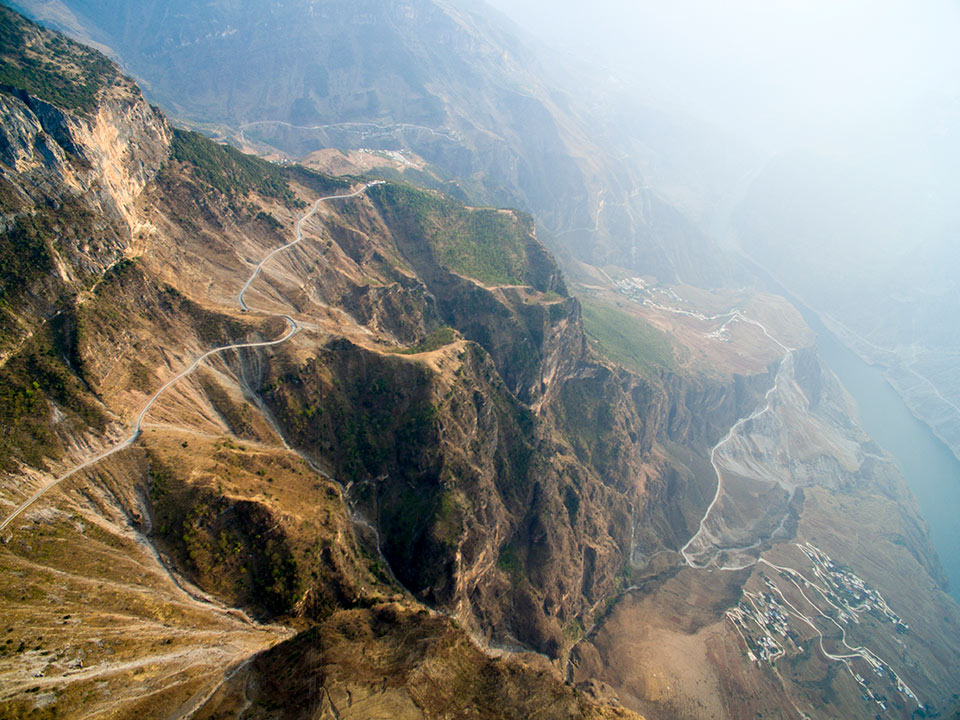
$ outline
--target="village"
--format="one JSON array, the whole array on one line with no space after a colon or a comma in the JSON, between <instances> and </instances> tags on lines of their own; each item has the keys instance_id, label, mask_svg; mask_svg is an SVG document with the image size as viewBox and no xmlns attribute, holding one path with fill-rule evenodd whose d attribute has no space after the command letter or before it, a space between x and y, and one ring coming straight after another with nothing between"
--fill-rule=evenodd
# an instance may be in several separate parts
<instances>
[{"instance_id":1,"label":"village","mask_svg":"<svg viewBox=\"0 0 960 720\"><path fill-rule=\"evenodd\" d=\"M811 640L817 639L820 650L827 659L843 663L852 678L861 687L863 700L874 704L883 713L891 702L885 690L891 687L923 711L923 706L914 692L892 668L868 648L848 645L845 626L861 623L863 615L892 624L897 633L909 632L909 627L887 604L880 593L847 568L843 567L814 545L805 543L796 545L810 561L815 580L810 580L802 573L792 568L775 565L763 559L759 561L776 572L772 576L761 570L759 575L765 587L759 592L745 590L737 606L727 611L726 616L744 642L746 657L753 663L775 665L778 658L806 653ZM824 646L823 629L840 631L839 650L830 653ZM793 597L798 593L815 613L815 617L806 616L786 595ZM854 669L855 661L863 662L866 667ZM826 608L813 601L819 595ZM790 583L783 590L778 580ZM834 626L821 628L817 621ZM800 625L791 624L799 619Z\"/></svg>"},{"instance_id":2,"label":"village","mask_svg":"<svg viewBox=\"0 0 960 720\"><path fill-rule=\"evenodd\" d=\"M906 632L910 627L889 607L880 593L869 586L853 572L839 566L828 555L809 543L796 545L811 560L814 575L826 586L823 590L817 588L838 613L837 619L845 623L849 621L860 622L859 614L866 613L881 621L885 619L894 624L897 632Z\"/></svg>"}]
</instances>

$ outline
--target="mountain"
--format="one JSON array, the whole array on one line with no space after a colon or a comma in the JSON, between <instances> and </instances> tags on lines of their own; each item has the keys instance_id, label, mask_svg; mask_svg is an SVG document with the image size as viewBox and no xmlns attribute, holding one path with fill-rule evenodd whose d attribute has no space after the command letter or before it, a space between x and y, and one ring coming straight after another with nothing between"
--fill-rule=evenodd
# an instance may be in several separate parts
<instances>
[{"instance_id":1,"label":"mountain","mask_svg":"<svg viewBox=\"0 0 960 720\"><path fill-rule=\"evenodd\" d=\"M0 711L5 716L373 717L696 717L703 702L720 717L789 712L799 706L847 717L873 716L880 701L898 718L951 706L951 670L960 662L960 610L943 590L942 572L914 504L894 466L857 427L850 402L816 358L811 331L784 299L747 290L654 285L621 269L576 294L525 212L467 205L449 193L379 178L321 174L294 164L268 162L172 125L117 68L100 55L0 7L4 277L0 411L6 431L0 449L0 596L5 636L0 642ZM791 617L767 623L761 607Z\"/></svg>"},{"instance_id":2,"label":"mountain","mask_svg":"<svg viewBox=\"0 0 960 720\"><path fill-rule=\"evenodd\" d=\"M422 606L389 571L394 564L417 595L438 598L438 608L466 601L493 615L508 602L527 602L528 611L485 626L558 651L557 608L548 618L521 568L497 565L500 544L526 542L519 502L557 502L554 477L538 501L524 475L451 476L452 466L494 467L483 455L537 459L534 420L500 380L493 355L442 321L456 319L458 296L489 306L490 316L476 315L464 332L486 336L514 390L540 393L538 344L576 330L576 302L568 298L549 256L530 234L529 221L510 213L476 211L411 189L367 187L368 200L332 202L306 226L311 253L287 257L293 264L247 296L252 305L299 304L299 332L289 348L272 342L287 335L287 322L268 310L243 313L235 299L254 258L280 243L316 195L344 194L352 183L270 165L169 127L132 84L101 56L40 30L3 8L5 250L21 261L4 278L7 347L3 365L4 569L20 589L4 584L4 617L11 619L2 659L4 714L108 709L126 715L201 705L210 684L234 678L258 650L286 641L298 628L342 627L345 652L361 655L351 624L373 622L370 648L392 647L406 659L391 670L398 684L378 690L383 675L346 674L347 693L365 692L365 708L415 702L429 715L441 700L421 697L433 655L448 657L450 666L432 681L454 682L464 703L468 684L508 717L524 713L525 702L571 717L606 717L600 705L576 696L535 658L491 661L453 621ZM451 249L458 264L490 280L534 283L499 292L439 268L423 240L402 252L391 234L417 218L430 223L438 210L458 212L458 222L475 228L473 239ZM236 343L163 394L162 385L208 348ZM479 526L461 485L464 481L485 487L492 515ZM444 299L441 305L410 267L434 268ZM472 572L502 578L486 586L493 598L470 598ZM476 427L462 426L450 403L476 404ZM508 234L516 244L507 255L488 247L490 232ZM93 455L114 451L100 461L48 487L43 477L63 477ZM447 440L425 451L451 431L475 433L475 445ZM597 563L597 586L613 582L610 560ZM381 394L354 405L365 378ZM47 490L39 502L9 514L36 489ZM302 418L328 414L304 436ZM609 491L582 504L586 519ZM282 431L298 437L299 453L283 442ZM615 555L614 539L593 541ZM423 552L421 564L397 559ZM142 429L136 416L149 406Z\"/></svg>"},{"instance_id":3,"label":"mountain","mask_svg":"<svg viewBox=\"0 0 960 720\"><path fill-rule=\"evenodd\" d=\"M450 190L475 203L518 207L534 214L548 243L571 269L578 263L622 266L636 273L707 285L722 283L734 270L702 232L671 204L647 188L621 137L607 134L602 109L617 98L613 93L584 99L581 88L598 84L595 75L569 70L561 60L531 51L510 25L479 4L428 0L343 2L299 1L269 4L246 2L64 2L22 2L18 5L39 17L108 46L143 83L150 96L175 115L218 130L261 151L268 145L296 159L323 147L409 150L438 167Z\"/></svg>"}]
</instances>

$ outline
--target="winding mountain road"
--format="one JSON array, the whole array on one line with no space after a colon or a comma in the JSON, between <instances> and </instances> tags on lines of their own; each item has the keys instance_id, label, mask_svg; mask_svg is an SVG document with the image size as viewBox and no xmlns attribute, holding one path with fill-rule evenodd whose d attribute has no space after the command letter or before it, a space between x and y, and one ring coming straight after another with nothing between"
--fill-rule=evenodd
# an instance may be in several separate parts
<instances>
[{"instance_id":1,"label":"winding mountain road","mask_svg":"<svg viewBox=\"0 0 960 720\"><path fill-rule=\"evenodd\" d=\"M842 654L828 652L824 645L824 635L811 616L806 615L788 601L783 592L777 585L771 586L782 601L796 617L804 622L816 633L820 650L825 658L843 664L853 679L864 689L869 689L862 679L858 677L851 666L850 661L858 658L864 661L873 669L879 669L891 674L898 691L919 706L920 704L916 694L896 671L889 664L870 649L861 645L855 647L848 644L846 629L832 617L823 612L806 594L796 578L800 577L810 587L814 587L826 600L827 594L823 589L795 569L780 566L761 558L759 562L783 574L797 590L805 602L816 611L819 616L836 627L840 632L840 643L849 652ZM828 600L828 604L838 610L837 606Z\"/></svg>"},{"instance_id":2,"label":"winding mountain road","mask_svg":"<svg viewBox=\"0 0 960 720\"><path fill-rule=\"evenodd\" d=\"M688 550L701 534L715 540L705 528L705 524L720 498L723 488L722 471L717 461L717 453L726 444L730 442L739 429L749 422L759 417L770 410L772 405L771 397L778 390L785 364L794 351L772 336L763 324L750 318L735 310L728 314L731 318L730 322L736 320L756 326L785 353L781 360L773 386L764 395L764 404L749 415L738 420L712 449L710 455L710 461L717 478L717 486L715 495L700 521L697 533L692 536L679 551L685 563L692 568L703 569L714 563L719 552L726 548L718 548L706 564L697 564ZM720 315L710 318L686 311L678 311L685 314L692 315L699 319L712 320L723 318L728 315ZM659 306L661 309L677 312L675 309Z\"/></svg>"},{"instance_id":3,"label":"winding mountain road","mask_svg":"<svg viewBox=\"0 0 960 720\"><path fill-rule=\"evenodd\" d=\"M295 240L268 253L256 267L237 296L239 307L246 312L259 312L283 319L289 325L285 336L272 341L237 343L214 348L202 354L187 368L166 383L152 396L139 413L130 435L109 449L85 461L42 486L21 504L0 523L1 532L37 500L77 473L134 444L141 434L143 422L150 410L163 394L178 382L192 373L209 357L226 351L269 347L279 345L288 341L300 330L300 325L290 316L252 308L244 301L244 296L267 262L279 253L294 247L303 240L303 226L318 210L322 203L335 200L357 197L373 186L383 184L384 180L367 183L352 193L328 196L317 199L308 211L297 222Z\"/></svg>"}]
</instances>

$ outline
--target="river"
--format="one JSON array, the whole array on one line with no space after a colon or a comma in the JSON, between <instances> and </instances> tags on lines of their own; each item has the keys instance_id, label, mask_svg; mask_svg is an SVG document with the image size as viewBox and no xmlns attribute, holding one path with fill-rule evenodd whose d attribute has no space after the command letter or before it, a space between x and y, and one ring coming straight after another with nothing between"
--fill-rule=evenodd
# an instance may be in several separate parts
<instances>
[{"instance_id":1,"label":"river","mask_svg":"<svg viewBox=\"0 0 960 720\"><path fill-rule=\"evenodd\" d=\"M777 285L775 292L785 296L794 304L817 335L819 357L837 376L858 405L861 426L894 460L917 500L949 582L951 595L960 602L960 480L960 462L943 442L935 436L930 428L912 414L901 397L884 377L880 368L868 364L844 344L826 327L817 314Z\"/></svg>"}]
</instances>

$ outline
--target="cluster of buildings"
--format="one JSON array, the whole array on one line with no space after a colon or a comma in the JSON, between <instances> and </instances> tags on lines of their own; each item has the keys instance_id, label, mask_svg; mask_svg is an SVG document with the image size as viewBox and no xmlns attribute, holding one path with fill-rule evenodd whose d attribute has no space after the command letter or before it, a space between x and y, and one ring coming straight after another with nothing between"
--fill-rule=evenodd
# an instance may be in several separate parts
<instances>
[{"instance_id":1,"label":"cluster of buildings","mask_svg":"<svg viewBox=\"0 0 960 720\"><path fill-rule=\"evenodd\" d=\"M786 609L775 595L769 592L753 593L745 590L743 596L736 607L727 611L726 615L740 634L747 648L747 655L750 660L758 664L762 662L773 662L786 653L785 645L791 645L797 649L797 638L791 630Z\"/></svg>"},{"instance_id":2,"label":"cluster of buildings","mask_svg":"<svg viewBox=\"0 0 960 720\"><path fill-rule=\"evenodd\" d=\"M635 301L654 307L699 317L697 313L686 311L678 307L665 306L655 301L654 297L657 293L661 301L682 304L686 302L671 288L653 286L648 281L641 277L630 277L613 282L618 292Z\"/></svg>"},{"instance_id":3,"label":"cluster of buildings","mask_svg":"<svg viewBox=\"0 0 960 720\"><path fill-rule=\"evenodd\" d=\"M616 281L614 284L618 291L634 300L641 300L647 293L647 289L648 285L646 281L639 277L632 277Z\"/></svg>"},{"instance_id":4,"label":"cluster of buildings","mask_svg":"<svg viewBox=\"0 0 960 720\"><path fill-rule=\"evenodd\" d=\"M766 564L776 569L777 573L800 590L807 603L817 603L813 616L806 618L807 623L813 623L819 610L821 619L833 619L836 624L860 623L858 616L867 613L881 621L885 620L894 624L898 632L905 632L910 628L887 604L880 593L868 585L852 571L837 564L825 553L810 543L796 545L811 562L815 578L808 580L804 574L792 568ZM737 606L727 611L726 616L743 640L749 660L757 664L767 662L772 664L787 653L802 652L801 639L790 626L791 616L801 617L798 609L788 601L774 579L764 573L759 573L766 589L759 592L745 591ZM875 704L880 712L885 711L890 701L883 691L875 688L894 686L901 696L923 708L917 696L892 668L867 648L859 647L837 655L824 653L831 659L842 662L861 688L863 700ZM856 672L852 663L860 659L867 665Z\"/></svg>"},{"instance_id":5,"label":"cluster of buildings","mask_svg":"<svg viewBox=\"0 0 960 720\"><path fill-rule=\"evenodd\" d=\"M871 587L850 570L839 566L825 553L815 546L808 542L796 545L811 561L813 572L816 577L825 587L818 589L838 612L838 619L845 623L850 621L859 622L858 614L868 613L879 619L884 619L895 625L898 632L906 632L910 628L887 604L880 592Z\"/></svg>"},{"instance_id":6,"label":"cluster of buildings","mask_svg":"<svg viewBox=\"0 0 960 720\"><path fill-rule=\"evenodd\" d=\"M741 311L735 308L718 315L708 316L691 309L684 309L690 305L672 289L652 286L641 277L630 277L613 282L619 292L632 300L657 311L666 312L708 323L723 321L722 325L710 332L705 333L705 337L725 341L729 340L729 327L733 322L746 319Z\"/></svg>"},{"instance_id":7,"label":"cluster of buildings","mask_svg":"<svg viewBox=\"0 0 960 720\"><path fill-rule=\"evenodd\" d=\"M862 659L867 662L877 679L889 681L901 695L917 704L919 708L923 710L923 706L914 692L906 684L893 669L868 650L864 649L861 655ZM873 691L871 685L871 680L858 673L853 673L854 678L863 690L863 699L877 704L881 710L886 710L888 700L886 696Z\"/></svg>"}]
</instances>

